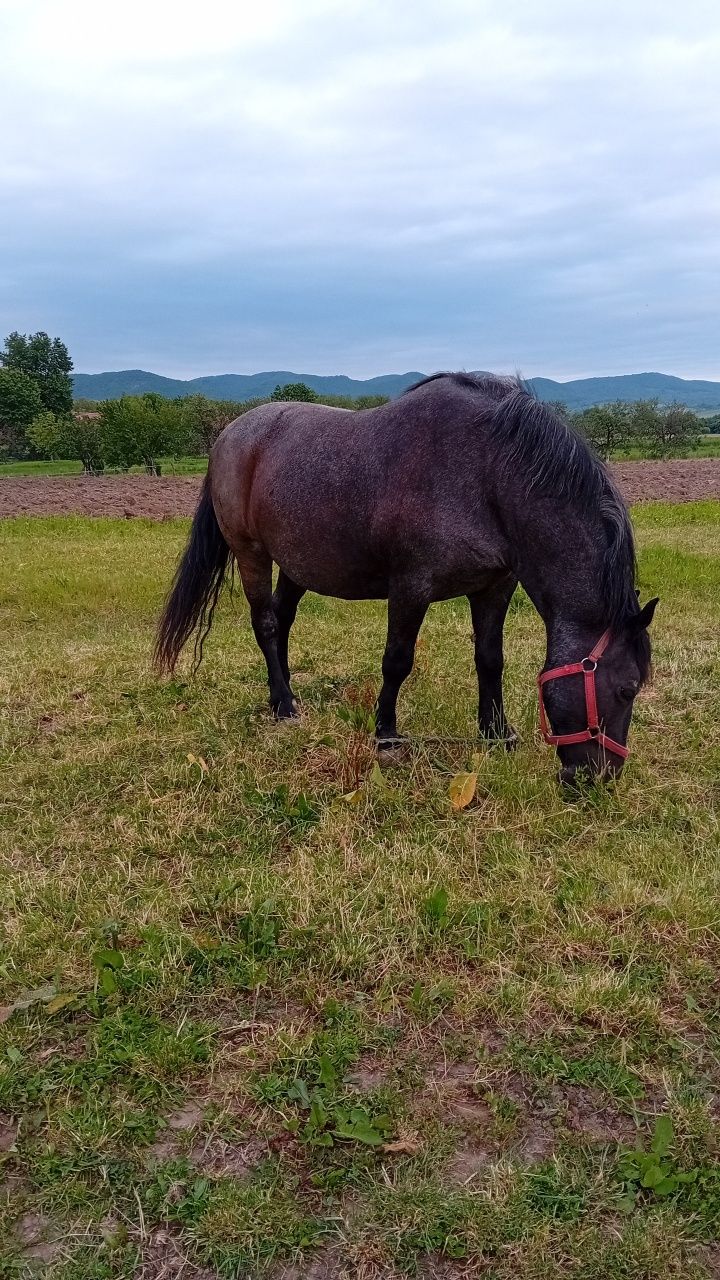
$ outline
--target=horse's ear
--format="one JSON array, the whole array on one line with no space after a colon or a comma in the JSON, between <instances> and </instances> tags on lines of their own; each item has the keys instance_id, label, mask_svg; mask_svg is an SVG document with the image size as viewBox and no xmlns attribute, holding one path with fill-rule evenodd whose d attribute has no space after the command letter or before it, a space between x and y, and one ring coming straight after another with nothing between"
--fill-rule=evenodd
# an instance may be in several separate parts
<instances>
[{"instance_id":1,"label":"horse's ear","mask_svg":"<svg viewBox=\"0 0 720 1280\"><path fill-rule=\"evenodd\" d=\"M645 604L637 615L633 615L629 620L627 626L629 631L633 634L637 634L643 629L648 628L652 622L655 611L660 599L656 597L650 600Z\"/></svg>"}]
</instances>

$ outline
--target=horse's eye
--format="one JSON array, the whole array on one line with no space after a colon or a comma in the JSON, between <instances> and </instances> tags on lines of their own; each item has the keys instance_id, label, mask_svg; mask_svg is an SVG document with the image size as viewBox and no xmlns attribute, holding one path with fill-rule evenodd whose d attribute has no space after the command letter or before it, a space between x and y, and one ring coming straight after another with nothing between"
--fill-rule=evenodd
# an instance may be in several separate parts
<instances>
[{"instance_id":1,"label":"horse's eye","mask_svg":"<svg viewBox=\"0 0 720 1280\"><path fill-rule=\"evenodd\" d=\"M622 686L619 691L620 695L623 700L632 701L636 695L639 687L637 682L633 682L633 683Z\"/></svg>"}]
</instances>

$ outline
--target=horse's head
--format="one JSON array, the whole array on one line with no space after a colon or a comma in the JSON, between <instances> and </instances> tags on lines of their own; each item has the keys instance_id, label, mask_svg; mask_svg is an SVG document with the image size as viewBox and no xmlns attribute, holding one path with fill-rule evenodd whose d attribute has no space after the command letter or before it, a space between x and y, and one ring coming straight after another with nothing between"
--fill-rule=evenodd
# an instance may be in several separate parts
<instances>
[{"instance_id":1,"label":"horse's head","mask_svg":"<svg viewBox=\"0 0 720 1280\"><path fill-rule=\"evenodd\" d=\"M635 698L650 671L650 642L647 632L658 601L656 597L614 630L605 632L599 639L575 633L570 638L567 633L560 640L560 661L549 659L539 678L541 727L546 740L556 747L562 766L559 777L564 786L574 788L584 779L613 778L620 774L628 752L626 746ZM567 653L570 645L576 650L574 654Z\"/></svg>"}]
</instances>

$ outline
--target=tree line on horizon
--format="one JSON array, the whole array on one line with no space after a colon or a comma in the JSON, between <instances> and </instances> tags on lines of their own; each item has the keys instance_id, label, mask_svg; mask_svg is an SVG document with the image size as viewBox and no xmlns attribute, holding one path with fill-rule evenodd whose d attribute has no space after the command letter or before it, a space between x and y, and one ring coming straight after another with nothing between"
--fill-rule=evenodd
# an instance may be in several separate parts
<instances>
[{"instance_id":1,"label":"tree line on horizon","mask_svg":"<svg viewBox=\"0 0 720 1280\"><path fill-rule=\"evenodd\" d=\"M0 355L0 456L9 460L78 459L88 473L141 465L151 474L159 474L161 458L208 454L224 426L247 411L268 401L295 400L355 410L369 409L388 402L383 395L320 396L303 382L278 385L269 398L243 401L212 401L201 393L171 400L155 392L99 402L73 399L72 362L65 343L42 332L24 336L15 331L7 337ZM604 459L634 449L649 457L670 457L693 447L703 432L720 429L720 415L703 420L681 403L664 406L650 400L598 405L573 413L562 402L550 405L558 415L583 436Z\"/></svg>"}]
</instances>

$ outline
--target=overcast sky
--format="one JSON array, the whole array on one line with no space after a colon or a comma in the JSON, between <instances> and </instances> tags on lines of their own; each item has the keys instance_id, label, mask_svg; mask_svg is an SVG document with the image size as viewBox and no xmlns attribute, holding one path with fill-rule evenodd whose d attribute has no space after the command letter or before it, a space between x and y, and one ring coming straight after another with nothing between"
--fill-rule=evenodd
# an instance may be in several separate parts
<instances>
[{"instance_id":1,"label":"overcast sky","mask_svg":"<svg viewBox=\"0 0 720 1280\"><path fill-rule=\"evenodd\" d=\"M122 0L0 0L0 329L46 330L67 340L78 371L140 367L175 376L274 369L367 376L395 370L479 367L563 378L649 369L720 380L720 8L716 1L518 0L233 0Z\"/></svg>"}]
</instances>

